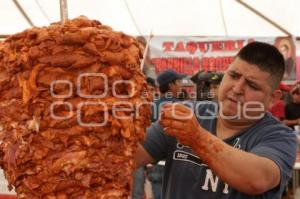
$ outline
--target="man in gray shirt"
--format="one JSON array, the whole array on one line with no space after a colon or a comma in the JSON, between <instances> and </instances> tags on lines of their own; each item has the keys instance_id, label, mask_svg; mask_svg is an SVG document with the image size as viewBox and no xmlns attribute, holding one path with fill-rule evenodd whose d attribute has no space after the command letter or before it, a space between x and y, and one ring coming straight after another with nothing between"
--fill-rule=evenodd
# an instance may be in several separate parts
<instances>
[{"instance_id":1,"label":"man in gray shirt","mask_svg":"<svg viewBox=\"0 0 300 199\"><path fill-rule=\"evenodd\" d=\"M297 144L296 137L293 131L283 125L266 112L274 97L281 94L277 89L284 73L284 59L278 50L271 45L259 42L253 42L242 48L224 75L219 90L219 103L207 102L200 102L190 107L178 103L165 105L162 110L161 119L152 125L148 130L145 142L139 146L135 159L137 166L165 159L166 163L162 198L168 199L279 199L290 177L296 157Z\"/></svg>"}]
</instances>

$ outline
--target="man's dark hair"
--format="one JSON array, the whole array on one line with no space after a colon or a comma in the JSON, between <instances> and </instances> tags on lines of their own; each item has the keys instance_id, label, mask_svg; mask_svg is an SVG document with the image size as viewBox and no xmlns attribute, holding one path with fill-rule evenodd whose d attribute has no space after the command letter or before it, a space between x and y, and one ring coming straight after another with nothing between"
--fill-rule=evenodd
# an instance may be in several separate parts
<instances>
[{"instance_id":1,"label":"man's dark hair","mask_svg":"<svg viewBox=\"0 0 300 199\"><path fill-rule=\"evenodd\" d=\"M241 49L237 55L237 57L238 57L247 62L251 64L257 65L259 69L270 74L272 79L271 84L272 89L274 90L278 88L281 81L282 80L285 69L285 63L284 58L283 56L275 46L266 43L260 42L253 42L248 44L243 48Z\"/></svg>"},{"instance_id":2,"label":"man's dark hair","mask_svg":"<svg viewBox=\"0 0 300 199\"><path fill-rule=\"evenodd\" d=\"M160 93L164 94L165 93L169 91L170 87L168 86L172 83L175 83L177 81L175 80L172 81L167 84L165 84L159 85L159 89Z\"/></svg>"}]
</instances>

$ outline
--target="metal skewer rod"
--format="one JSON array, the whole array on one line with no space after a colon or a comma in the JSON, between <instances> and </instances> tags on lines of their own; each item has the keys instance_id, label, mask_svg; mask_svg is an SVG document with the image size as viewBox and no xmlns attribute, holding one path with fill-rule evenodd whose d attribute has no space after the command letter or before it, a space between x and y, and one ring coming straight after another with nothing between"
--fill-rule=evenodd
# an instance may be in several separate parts
<instances>
[{"instance_id":1,"label":"metal skewer rod","mask_svg":"<svg viewBox=\"0 0 300 199\"><path fill-rule=\"evenodd\" d=\"M151 31L148 38L145 48L143 54L143 58L140 65L141 70L143 71L145 60L147 58L147 54L150 46L150 41L152 38L153 37L152 30Z\"/></svg>"},{"instance_id":2,"label":"metal skewer rod","mask_svg":"<svg viewBox=\"0 0 300 199\"><path fill-rule=\"evenodd\" d=\"M62 24L66 22L67 19L68 21L68 11L67 0L60 0L60 14L61 22Z\"/></svg>"}]
</instances>

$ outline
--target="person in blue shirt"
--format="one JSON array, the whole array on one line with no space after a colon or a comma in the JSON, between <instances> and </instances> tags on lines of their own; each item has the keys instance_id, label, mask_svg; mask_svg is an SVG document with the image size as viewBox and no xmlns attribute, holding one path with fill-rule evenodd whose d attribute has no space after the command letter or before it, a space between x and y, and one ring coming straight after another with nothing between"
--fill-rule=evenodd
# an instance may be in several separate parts
<instances>
[{"instance_id":1,"label":"person in blue shirt","mask_svg":"<svg viewBox=\"0 0 300 199\"><path fill-rule=\"evenodd\" d=\"M218 91L218 102L201 102L188 106L181 103L165 104L161 111L161 118L148 129L144 143L138 147L135 159L137 166L166 159L164 175L162 199L280 199L283 191L291 177L292 170L296 159L297 141L295 133L266 111L271 104L273 98L281 93L277 89L283 76L284 70L284 58L274 46L260 42L251 42L241 49L225 73Z\"/></svg>"},{"instance_id":2,"label":"person in blue shirt","mask_svg":"<svg viewBox=\"0 0 300 199\"><path fill-rule=\"evenodd\" d=\"M155 100L154 101L152 114L151 121L154 122L158 119L160 112L161 107L165 104L167 103L180 101L179 97L182 93L182 86L180 80L187 76L184 74L180 74L176 72L173 70L166 70L159 74L157 78L158 87L160 92L160 96Z\"/></svg>"},{"instance_id":3,"label":"person in blue shirt","mask_svg":"<svg viewBox=\"0 0 300 199\"><path fill-rule=\"evenodd\" d=\"M144 190L146 178L145 173L145 166L140 166L142 167L137 168L133 174L133 183L132 190L131 199L144 199L145 197L145 188ZM147 77L146 80L148 88L151 94L155 95L157 87L154 79L150 77Z\"/></svg>"},{"instance_id":4,"label":"person in blue shirt","mask_svg":"<svg viewBox=\"0 0 300 199\"><path fill-rule=\"evenodd\" d=\"M167 103L171 103L180 101L179 97L181 96L182 92L181 79L187 75L177 73L172 70L166 70L159 74L157 78L157 81L160 93L160 96L154 101L152 109L152 114L151 121L153 122L157 121L162 106ZM165 162L166 161L162 160L153 165L148 165L147 170L147 174L148 178L151 183L153 195L154 199L161 199L162 187L163 183L164 167Z\"/></svg>"}]
</instances>

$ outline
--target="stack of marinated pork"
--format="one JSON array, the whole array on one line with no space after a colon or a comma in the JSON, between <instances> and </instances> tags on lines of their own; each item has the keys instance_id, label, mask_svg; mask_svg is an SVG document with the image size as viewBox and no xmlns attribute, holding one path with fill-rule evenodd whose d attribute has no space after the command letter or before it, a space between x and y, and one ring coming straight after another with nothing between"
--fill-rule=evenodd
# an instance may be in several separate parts
<instances>
[{"instance_id":1,"label":"stack of marinated pork","mask_svg":"<svg viewBox=\"0 0 300 199\"><path fill-rule=\"evenodd\" d=\"M138 42L132 37L120 32L116 32L97 21L90 20L84 17L79 17L63 24L55 23L47 27L29 29L21 33L13 35L0 44L0 164L9 183L9 188L15 188L18 198L67 199L71 198L90 199L127 199L130 194L132 173L134 169L133 157L139 141L143 140L145 129L149 124L151 95L149 95L145 78L140 69L140 59L142 55Z\"/></svg>"}]
</instances>

